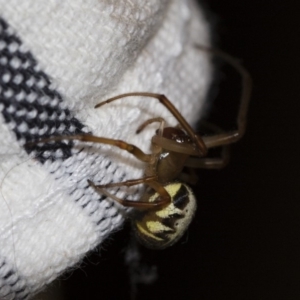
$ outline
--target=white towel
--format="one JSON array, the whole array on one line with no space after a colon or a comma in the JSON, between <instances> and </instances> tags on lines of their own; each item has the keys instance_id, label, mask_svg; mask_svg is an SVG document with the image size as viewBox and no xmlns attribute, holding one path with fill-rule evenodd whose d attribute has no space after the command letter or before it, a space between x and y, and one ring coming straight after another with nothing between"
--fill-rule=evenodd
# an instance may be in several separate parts
<instances>
[{"instance_id":1,"label":"white towel","mask_svg":"<svg viewBox=\"0 0 300 300\"><path fill-rule=\"evenodd\" d=\"M79 262L88 251L96 247L113 231L119 229L124 219L124 208L96 192L86 184L88 179L96 183L116 182L142 177L145 165L123 151L110 146L73 142L66 144L56 144L46 152L42 147L33 151L24 151L24 143L42 136L46 136L89 132L95 135L123 140L136 145L146 152L150 151L151 137L155 132L155 123L138 135L134 132L140 124L151 117L162 116L170 126L178 124L173 116L156 99L128 98L97 109L93 108L95 104L120 93L141 91L165 94L193 126L200 117L211 78L211 68L208 55L196 49L195 44L209 45L209 26L201 11L192 0L125 0L74 0L70 1L48 0L0 0L0 111L0 243L0 299L27 299L57 277L67 268ZM129 189L122 188L111 192L122 198L139 199L142 189L136 187Z\"/></svg>"}]
</instances>

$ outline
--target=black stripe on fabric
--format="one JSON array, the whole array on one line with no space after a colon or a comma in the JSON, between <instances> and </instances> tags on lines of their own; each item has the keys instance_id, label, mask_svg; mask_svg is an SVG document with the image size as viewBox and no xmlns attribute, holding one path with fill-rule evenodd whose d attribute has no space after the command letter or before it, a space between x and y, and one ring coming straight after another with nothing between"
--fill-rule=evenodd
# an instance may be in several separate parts
<instances>
[{"instance_id":1,"label":"black stripe on fabric","mask_svg":"<svg viewBox=\"0 0 300 300\"><path fill-rule=\"evenodd\" d=\"M18 141L27 142L43 137L65 135L70 135L82 133L83 125L80 121L73 117L70 111L62 106L63 101L61 95L55 90L51 89L51 80L43 71L39 70L37 61L30 51L24 51L21 40L14 34L6 22L0 18L0 107L4 120L15 134ZM70 158L73 141L66 142L58 142L26 149L28 153L35 151L38 159L42 163L49 159L53 161L58 158L65 159Z\"/></svg>"}]
</instances>

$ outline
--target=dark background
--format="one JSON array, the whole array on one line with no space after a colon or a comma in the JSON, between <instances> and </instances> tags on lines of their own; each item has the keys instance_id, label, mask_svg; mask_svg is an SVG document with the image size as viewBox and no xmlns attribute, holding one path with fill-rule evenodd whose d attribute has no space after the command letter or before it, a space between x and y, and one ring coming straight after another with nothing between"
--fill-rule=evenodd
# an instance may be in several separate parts
<instances>
[{"instance_id":1,"label":"dark background","mask_svg":"<svg viewBox=\"0 0 300 300\"><path fill-rule=\"evenodd\" d=\"M246 135L242 141L232 146L231 162L228 167L220 171L199 171L200 182L195 189L199 205L197 213L187 235L176 245L163 251L143 251L143 260L149 265L155 265L158 269L158 280L150 286L139 286L138 299L190 299L300 299L299 228L300 209L299 198L300 177L299 166L299 76L300 68L299 57L300 23L299 6L296 1L220 0L205 1L216 34L214 38L217 47L236 57L241 58L253 77L254 85L253 95L249 115L249 124ZM125 230L116 234L104 244L104 249L90 256L78 270L72 272L60 282L65 288L65 299L129 299L129 289L128 269L124 264L124 250L128 242L129 232ZM239 82L225 73L219 73L223 79L218 97L228 107L231 102L233 111L237 104L234 100L239 96ZM234 119L228 117L223 111L220 121L231 119L227 126L234 124ZM217 115L220 109L217 104L213 108Z\"/></svg>"}]
</instances>

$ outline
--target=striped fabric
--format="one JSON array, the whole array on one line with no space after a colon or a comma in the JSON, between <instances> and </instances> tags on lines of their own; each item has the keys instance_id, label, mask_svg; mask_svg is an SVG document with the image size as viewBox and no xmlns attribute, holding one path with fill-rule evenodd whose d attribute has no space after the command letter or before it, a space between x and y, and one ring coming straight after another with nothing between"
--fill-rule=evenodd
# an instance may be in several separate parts
<instances>
[{"instance_id":1,"label":"striped fabric","mask_svg":"<svg viewBox=\"0 0 300 300\"><path fill-rule=\"evenodd\" d=\"M209 44L208 24L192 0L178 0L120 1L75 0L69 1L0 0L0 211L0 299L28 299L68 268L77 264L87 253L105 240L111 232L118 229L123 221L122 207L95 192L87 183L88 179L100 184L142 177L144 165L128 154L109 146L67 141L25 148L25 143L41 137L89 132L95 135L125 140L142 148L145 152L149 152L151 137L155 131L155 126L151 126L138 136L134 131L143 121L155 116L162 116L172 126L177 122L157 101L139 98L123 100L97 109L92 108L99 102L119 93L138 91L164 93L191 123L195 123L199 118L209 84L211 71L207 55L195 49L194 43ZM110 191L122 198L139 199L143 187L134 187L129 189L122 188Z\"/></svg>"}]
</instances>

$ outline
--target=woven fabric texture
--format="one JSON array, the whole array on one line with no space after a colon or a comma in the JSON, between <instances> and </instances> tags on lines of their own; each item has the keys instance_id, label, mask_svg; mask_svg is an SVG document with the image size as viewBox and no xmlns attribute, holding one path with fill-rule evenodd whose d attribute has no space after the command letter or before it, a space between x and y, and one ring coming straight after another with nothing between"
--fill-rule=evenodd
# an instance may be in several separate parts
<instances>
[{"instance_id":1,"label":"woven fabric texture","mask_svg":"<svg viewBox=\"0 0 300 300\"><path fill-rule=\"evenodd\" d=\"M142 177L144 165L128 154L110 146L82 143L71 141L24 149L24 143L41 137L89 132L95 135L123 140L136 145L146 152L150 152L151 138L155 131L155 123L138 135L134 131L146 119L159 116L164 118L169 125L177 125L174 117L155 99L131 97L94 110L95 104L119 93L143 91L165 94L192 125L199 119L211 78L211 69L208 55L196 49L195 44L209 45L208 25L201 11L192 0L154 0L144 1L90 0L54 1L14 0L0 0L0 219L0 299L27 299L61 274L65 269L78 263L88 251L95 248L113 231L118 229L124 220L124 210L119 205L94 191L87 183L88 179L100 184ZM110 191L122 198L139 199L143 187L117 189Z\"/></svg>"}]
</instances>

